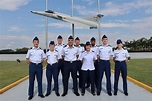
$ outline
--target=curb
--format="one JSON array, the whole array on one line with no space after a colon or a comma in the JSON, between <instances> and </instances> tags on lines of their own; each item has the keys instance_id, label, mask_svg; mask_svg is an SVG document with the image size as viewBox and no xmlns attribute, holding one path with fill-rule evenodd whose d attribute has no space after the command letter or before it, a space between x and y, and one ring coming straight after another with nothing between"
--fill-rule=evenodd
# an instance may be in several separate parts
<instances>
[{"instance_id":1,"label":"curb","mask_svg":"<svg viewBox=\"0 0 152 101\"><path fill-rule=\"evenodd\" d=\"M0 90L0 94L1 94L10 89L24 81L29 78L29 75L28 75L24 77L9 85L1 89ZM43 70L46 69L46 65L44 68L43 66Z\"/></svg>"},{"instance_id":2,"label":"curb","mask_svg":"<svg viewBox=\"0 0 152 101\"><path fill-rule=\"evenodd\" d=\"M24 77L21 79L5 87L1 89L0 90L0 94L4 93L6 91L12 88L25 80L29 78L29 76L25 76L27 77Z\"/></svg>"},{"instance_id":3,"label":"curb","mask_svg":"<svg viewBox=\"0 0 152 101\"><path fill-rule=\"evenodd\" d=\"M149 86L141 82L139 82L139 81L132 78L128 76L127 75L127 80L128 80L141 87L151 92L152 94L152 87ZM114 74L114 70L110 70L113 72ZM120 75L121 75L121 74L120 73Z\"/></svg>"}]
</instances>

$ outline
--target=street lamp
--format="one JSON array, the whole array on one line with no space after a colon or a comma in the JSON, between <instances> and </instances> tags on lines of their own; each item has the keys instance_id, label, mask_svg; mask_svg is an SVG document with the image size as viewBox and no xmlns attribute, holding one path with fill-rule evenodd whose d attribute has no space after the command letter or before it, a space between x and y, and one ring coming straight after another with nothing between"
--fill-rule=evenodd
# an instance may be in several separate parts
<instances>
[{"instance_id":1,"label":"street lamp","mask_svg":"<svg viewBox=\"0 0 152 101\"><path fill-rule=\"evenodd\" d=\"M98 25L98 29L99 41L99 45L101 45L101 26L100 21L99 19ZM100 15L100 0L98 0L98 12Z\"/></svg>"},{"instance_id":2,"label":"street lamp","mask_svg":"<svg viewBox=\"0 0 152 101\"><path fill-rule=\"evenodd\" d=\"M46 17L46 37L45 35L46 41L46 53L48 49L48 17ZM46 12L48 9L48 0L46 0Z\"/></svg>"},{"instance_id":3,"label":"street lamp","mask_svg":"<svg viewBox=\"0 0 152 101\"><path fill-rule=\"evenodd\" d=\"M74 0L72 0L72 16L71 14L72 18L74 14ZM74 24L72 22L72 35L74 39Z\"/></svg>"}]
</instances>

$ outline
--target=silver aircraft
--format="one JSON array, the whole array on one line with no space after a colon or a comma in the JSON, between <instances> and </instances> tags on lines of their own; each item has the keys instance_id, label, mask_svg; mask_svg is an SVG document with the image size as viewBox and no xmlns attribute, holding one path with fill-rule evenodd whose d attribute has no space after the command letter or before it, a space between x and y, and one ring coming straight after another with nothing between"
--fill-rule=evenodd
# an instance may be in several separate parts
<instances>
[{"instance_id":1,"label":"silver aircraft","mask_svg":"<svg viewBox=\"0 0 152 101\"><path fill-rule=\"evenodd\" d=\"M92 29L96 29L98 27L100 19L104 16L101 14L99 14L95 16L83 18L77 17L71 17L70 15L62 14L64 13L55 12L51 10L49 10L44 12L40 11L31 11L32 13L45 16L59 20L72 23L77 25L81 25L88 28Z\"/></svg>"}]
</instances>

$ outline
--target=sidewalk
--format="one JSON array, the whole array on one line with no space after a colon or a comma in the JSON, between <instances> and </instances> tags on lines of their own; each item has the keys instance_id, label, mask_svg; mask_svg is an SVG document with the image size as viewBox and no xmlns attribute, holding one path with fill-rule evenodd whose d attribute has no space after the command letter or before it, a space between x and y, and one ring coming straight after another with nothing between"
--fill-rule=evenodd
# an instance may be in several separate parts
<instances>
[{"instance_id":1,"label":"sidewalk","mask_svg":"<svg viewBox=\"0 0 152 101\"><path fill-rule=\"evenodd\" d=\"M90 89L86 89L86 94L84 96L80 96L78 97L73 94L72 89L72 82L71 78L70 78L68 94L64 97L58 97L56 96L54 91L52 91L51 95L47 97L43 98L38 97L37 94L37 85L35 81L35 95L33 99L30 101L152 101L152 93L140 87L129 81L128 82L128 90L129 96L125 96L123 93L122 87L122 79L120 76L119 83L119 91L117 95L118 96L108 96L106 92L106 88L105 77L104 75L103 84L103 89L100 96L94 96L90 93ZM26 80L13 88L7 91L0 95L0 101L28 101L28 94L27 96L28 88L28 80ZM45 71L44 69L43 78L43 88L44 94L45 96L46 88L46 80ZM62 82L61 81L61 76L59 79L59 83L60 95L62 94L63 90ZM113 72L111 76L112 85L112 89L113 88L114 76ZM79 92L80 94L80 89ZM112 90L113 92L113 89Z\"/></svg>"}]
</instances>

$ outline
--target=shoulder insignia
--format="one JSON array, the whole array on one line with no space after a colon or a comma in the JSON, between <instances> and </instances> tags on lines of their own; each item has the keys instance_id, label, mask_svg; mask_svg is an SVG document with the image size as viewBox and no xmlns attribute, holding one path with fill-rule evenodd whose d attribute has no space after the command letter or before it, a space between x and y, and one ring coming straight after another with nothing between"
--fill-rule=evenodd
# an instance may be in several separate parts
<instances>
[{"instance_id":1,"label":"shoulder insignia","mask_svg":"<svg viewBox=\"0 0 152 101\"><path fill-rule=\"evenodd\" d=\"M64 45L63 48L64 48L68 45Z\"/></svg>"},{"instance_id":2,"label":"shoulder insignia","mask_svg":"<svg viewBox=\"0 0 152 101\"><path fill-rule=\"evenodd\" d=\"M28 50L32 49L32 48L31 46Z\"/></svg>"},{"instance_id":3,"label":"shoulder insignia","mask_svg":"<svg viewBox=\"0 0 152 101\"><path fill-rule=\"evenodd\" d=\"M54 51L59 52L57 50Z\"/></svg>"},{"instance_id":4,"label":"shoulder insignia","mask_svg":"<svg viewBox=\"0 0 152 101\"><path fill-rule=\"evenodd\" d=\"M93 49L92 52L94 52Z\"/></svg>"},{"instance_id":5,"label":"shoulder insignia","mask_svg":"<svg viewBox=\"0 0 152 101\"><path fill-rule=\"evenodd\" d=\"M113 46L109 45L107 45L111 47Z\"/></svg>"}]
</instances>

